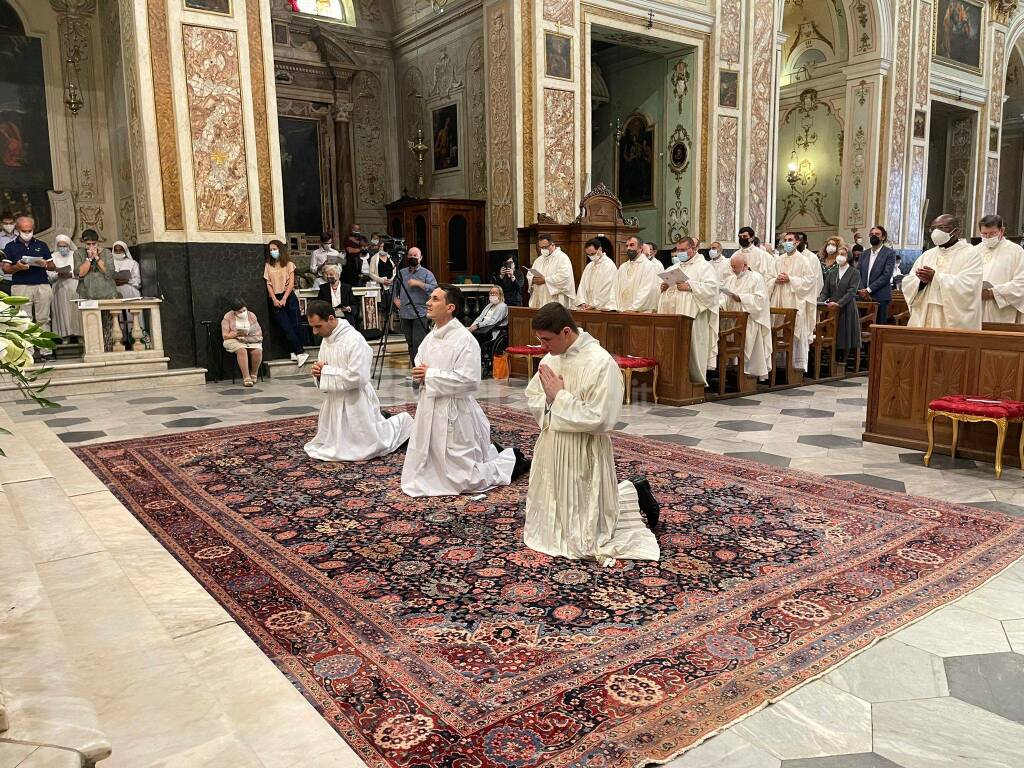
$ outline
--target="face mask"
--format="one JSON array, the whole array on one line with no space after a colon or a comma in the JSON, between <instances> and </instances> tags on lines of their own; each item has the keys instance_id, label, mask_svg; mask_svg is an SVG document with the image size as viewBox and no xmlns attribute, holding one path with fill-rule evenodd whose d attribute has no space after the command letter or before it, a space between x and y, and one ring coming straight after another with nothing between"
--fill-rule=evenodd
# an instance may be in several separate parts
<instances>
[{"instance_id":1,"label":"face mask","mask_svg":"<svg viewBox=\"0 0 1024 768\"><path fill-rule=\"evenodd\" d=\"M378 246L380 242L379 240L371 240L371 245L376 246Z\"/></svg>"},{"instance_id":2,"label":"face mask","mask_svg":"<svg viewBox=\"0 0 1024 768\"><path fill-rule=\"evenodd\" d=\"M952 235L940 229L934 229L931 233L931 239L934 244L939 247L945 246L952 239Z\"/></svg>"},{"instance_id":3,"label":"face mask","mask_svg":"<svg viewBox=\"0 0 1024 768\"><path fill-rule=\"evenodd\" d=\"M677 252L672 256L673 263L679 264L688 262L690 260L690 256L688 252L683 251L681 252Z\"/></svg>"},{"instance_id":4,"label":"face mask","mask_svg":"<svg viewBox=\"0 0 1024 768\"><path fill-rule=\"evenodd\" d=\"M324 250L330 250L332 247L332 242L328 241L322 244L323 251Z\"/></svg>"},{"instance_id":5,"label":"face mask","mask_svg":"<svg viewBox=\"0 0 1024 768\"><path fill-rule=\"evenodd\" d=\"M855 239L855 243L859 245L861 245L863 244L863 240L860 236Z\"/></svg>"},{"instance_id":6,"label":"face mask","mask_svg":"<svg viewBox=\"0 0 1024 768\"><path fill-rule=\"evenodd\" d=\"M631 261L635 260L638 255L638 251L630 248L627 252L627 258Z\"/></svg>"},{"instance_id":7,"label":"face mask","mask_svg":"<svg viewBox=\"0 0 1024 768\"><path fill-rule=\"evenodd\" d=\"M409 257L409 263L412 268L418 267L420 263L420 258L416 257Z\"/></svg>"},{"instance_id":8,"label":"face mask","mask_svg":"<svg viewBox=\"0 0 1024 768\"><path fill-rule=\"evenodd\" d=\"M66 246L61 246L58 250L61 255L65 257L69 255L70 251L70 247Z\"/></svg>"},{"instance_id":9,"label":"face mask","mask_svg":"<svg viewBox=\"0 0 1024 768\"><path fill-rule=\"evenodd\" d=\"M847 264L847 257L843 255L838 255L836 258L836 262L841 268Z\"/></svg>"},{"instance_id":10,"label":"face mask","mask_svg":"<svg viewBox=\"0 0 1024 768\"><path fill-rule=\"evenodd\" d=\"M489 300L491 305L495 305L499 304L501 300L500 297L494 295L490 295Z\"/></svg>"},{"instance_id":11,"label":"face mask","mask_svg":"<svg viewBox=\"0 0 1024 768\"><path fill-rule=\"evenodd\" d=\"M270 250L270 255L272 259L276 260L278 259L280 254L278 250Z\"/></svg>"},{"instance_id":12,"label":"face mask","mask_svg":"<svg viewBox=\"0 0 1024 768\"><path fill-rule=\"evenodd\" d=\"M116 250L112 253L114 253L115 257L124 257L124 252L119 250Z\"/></svg>"},{"instance_id":13,"label":"face mask","mask_svg":"<svg viewBox=\"0 0 1024 768\"><path fill-rule=\"evenodd\" d=\"M597 260L600 256L600 252L596 252L593 254L588 254L588 259L592 262Z\"/></svg>"},{"instance_id":14,"label":"face mask","mask_svg":"<svg viewBox=\"0 0 1024 768\"><path fill-rule=\"evenodd\" d=\"M13 233L14 229L14 224L2 224L2 228L5 233L9 234Z\"/></svg>"},{"instance_id":15,"label":"face mask","mask_svg":"<svg viewBox=\"0 0 1024 768\"><path fill-rule=\"evenodd\" d=\"M20 232L20 236L23 241L28 242L32 240L35 232L30 231L28 232Z\"/></svg>"},{"instance_id":16,"label":"face mask","mask_svg":"<svg viewBox=\"0 0 1024 768\"><path fill-rule=\"evenodd\" d=\"M328 276L328 280L332 285L337 282L338 279L337 276L332 274Z\"/></svg>"},{"instance_id":17,"label":"face mask","mask_svg":"<svg viewBox=\"0 0 1024 768\"><path fill-rule=\"evenodd\" d=\"M878 235L870 235L870 244L874 247L881 245L882 241Z\"/></svg>"},{"instance_id":18,"label":"face mask","mask_svg":"<svg viewBox=\"0 0 1024 768\"><path fill-rule=\"evenodd\" d=\"M982 238L982 243L989 249L995 249L1000 243L1002 239L999 235L991 238Z\"/></svg>"},{"instance_id":19,"label":"face mask","mask_svg":"<svg viewBox=\"0 0 1024 768\"><path fill-rule=\"evenodd\" d=\"M741 236L738 241L741 248L746 248L750 246L750 241L749 237L745 236Z\"/></svg>"},{"instance_id":20,"label":"face mask","mask_svg":"<svg viewBox=\"0 0 1024 768\"><path fill-rule=\"evenodd\" d=\"M716 259L719 257L719 253L718 249L710 249L709 251L709 255L712 260Z\"/></svg>"},{"instance_id":21,"label":"face mask","mask_svg":"<svg viewBox=\"0 0 1024 768\"><path fill-rule=\"evenodd\" d=\"M783 242L782 246L785 253L790 254L796 249L796 244L792 242Z\"/></svg>"},{"instance_id":22,"label":"face mask","mask_svg":"<svg viewBox=\"0 0 1024 768\"><path fill-rule=\"evenodd\" d=\"M826 253L830 255L835 254L837 250L836 246L831 244L826 247Z\"/></svg>"},{"instance_id":23,"label":"face mask","mask_svg":"<svg viewBox=\"0 0 1024 768\"><path fill-rule=\"evenodd\" d=\"M236 311L236 315L240 317L245 317L247 314L247 310L248 309L244 308Z\"/></svg>"}]
</instances>

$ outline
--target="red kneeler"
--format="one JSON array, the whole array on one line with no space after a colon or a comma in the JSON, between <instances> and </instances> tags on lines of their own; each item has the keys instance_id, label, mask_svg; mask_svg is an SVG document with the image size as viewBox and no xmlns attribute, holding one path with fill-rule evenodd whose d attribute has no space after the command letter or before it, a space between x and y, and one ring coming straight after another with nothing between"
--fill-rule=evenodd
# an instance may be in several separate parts
<instances>
[{"instance_id":1,"label":"red kneeler","mask_svg":"<svg viewBox=\"0 0 1024 768\"><path fill-rule=\"evenodd\" d=\"M927 419L928 443L928 450L924 458L924 466L929 466L934 447L934 437L933 422L936 417L943 416L952 420L951 457L955 458L960 423L987 422L995 424L997 431L997 442L995 456L995 472L997 480L1002 474L1002 455L1008 423L1024 423L1024 402L1002 399L977 396L951 395L930 401ZM1023 429L1019 446L1019 455L1022 469L1024 469L1024 431Z\"/></svg>"},{"instance_id":2,"label":"red kneeler","mask_svg":"<svg viewBox=\"0 0 1024 768\"><path fill-rule=\"evenodd\" d=\"M532 380L534 359L539 359L544 357L546 353L542 347L538 345L522 345L520 346L510 346L506 348L505 352L510 358L521 357L525 357L527 362L528 372L527 381Z\"/></svg>"},{"instance_id":3,"label":"red kneeler","mask_svg":"<svg viewBox=\"0 0 1024 768\"><path fill-rule=\"evenodd\" d=\"M631 386L633 373L645 373L649 372L653 373L652 390L654 404L658 403L657 391L658 371L658 362L652 358L616 355L612 355L624 377L625 393L625 401L627 405L631 403Z\"/></svg>"}]
</instances>

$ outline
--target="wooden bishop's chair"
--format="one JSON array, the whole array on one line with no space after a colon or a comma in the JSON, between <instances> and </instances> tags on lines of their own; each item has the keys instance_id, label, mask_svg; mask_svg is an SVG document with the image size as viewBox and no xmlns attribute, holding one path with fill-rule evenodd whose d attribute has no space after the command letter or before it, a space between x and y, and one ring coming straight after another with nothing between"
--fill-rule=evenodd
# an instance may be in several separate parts
<instances>
[{"instance_id":1,"label":"wooden bishop's chair","mask_svg":"<svg viewBox=\"0 0 1024 768\"><path fill-rule=\"evenodd\" d=\"M745 374L745 343L748 319L748 313L741 311L730 311L722 310L719 314L719 335L717 364L718 372L718 396L726 394L728 368L731 361L736 360L737 393L744 394L756 392L757 380Z\"/></svg>"},{"instance_id":2,"label":"wooden bishop's chair","mask_svg":"<svg viewBox=\"0 0 1024 768\"><path fill-rule=\"evenodd\" d=\"M871 341L871 326L877 322L878 303L871 301L860 301L856 302L858 308L861 345L857 353L854 369L855 374L861 372L862 368L866 368L869 357L869 349Z\"/></svg>"},{"instance_id":3,"label":"wooden bishop's chair","mask_svg":"<svg viewBox=\"0 0 1024 768\"><path fill-rule=\"evenodd\" d=\"M834 377L838 375L836 355L836 341L840 306L820 305L817 308L817 317L814 332L814 341L810 347L809 355L811 364L810 375L814 379ZM821 368L823 361L826 367L826 376L821 376Z\"/></svg>"},{"instance_id":4,"label":"wooden bishop's chair","mask_svg":"<svg viewBox=\"0 0 1024 768\"><path fill-rule=\"evenodd\" d=\"M796 370L794 366L794 344L797 310L790 308L774 308L770 309L772 324L772 366L769 378L769 387L777 386L777 375L780 367L785 368L787 379L786 383L790 385L800 384L803 380L803 373ZM785 362L785 366L780 366L779 361L781 357Z\"/></svg>"}]
</instances>

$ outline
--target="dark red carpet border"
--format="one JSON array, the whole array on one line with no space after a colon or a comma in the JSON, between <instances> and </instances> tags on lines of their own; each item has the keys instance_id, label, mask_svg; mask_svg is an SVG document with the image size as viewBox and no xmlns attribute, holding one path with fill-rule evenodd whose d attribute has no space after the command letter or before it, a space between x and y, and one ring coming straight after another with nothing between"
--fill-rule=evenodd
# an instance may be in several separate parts
<instances>
[{"instance_id":1,"label":"dark red carpet border","mask_svg":"<svg viewBox=\"0 0 1024 768\"><path fill-rule=\"evenodd\" d=\"M661 563L621 563L613 569L539 555L521 544L526 481L474 499L412 500L398 489L403 454L360 464L321 464L309 461L301 448L315 430L315 419L305 418L82 447L76 452L154 535L227 610L359 755L371 766L475 768L627 768L669 758L706 736L834 666L865 646L978 586L1024 553L1024 523L1008 515L887 492L626 435L614 436L619 477L647 475L662 504ZM531 451L537 427L526 413L487 407L496 440Z\"/></svg>"}]
</instances>

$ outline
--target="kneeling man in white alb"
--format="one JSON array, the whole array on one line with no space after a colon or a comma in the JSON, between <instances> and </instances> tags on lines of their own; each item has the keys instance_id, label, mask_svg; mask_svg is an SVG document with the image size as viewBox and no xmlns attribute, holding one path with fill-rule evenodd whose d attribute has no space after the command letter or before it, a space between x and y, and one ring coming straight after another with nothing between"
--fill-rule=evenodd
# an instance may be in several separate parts
<instances>
[{"instance_id":1,"label":"kneeling man in white alb","mask_svg":"<svg viewBox=\"0 0 1024 768\"><path fill-rule=\"evenodd\" d=\"M307 314L312 332L322 338L318 360L311 369L319 390L326 395L320 412L317 432L313 440L305 445L305 451L311 458L323 461L362 461L392 453L403 445L409 438L413 425L411 416L403 412L387 418L381 411L379 400L371 382L372 351L364 337L345 320L337 318L330 304L320 300L308 302Z\"/></svg>"}]
</instances>

